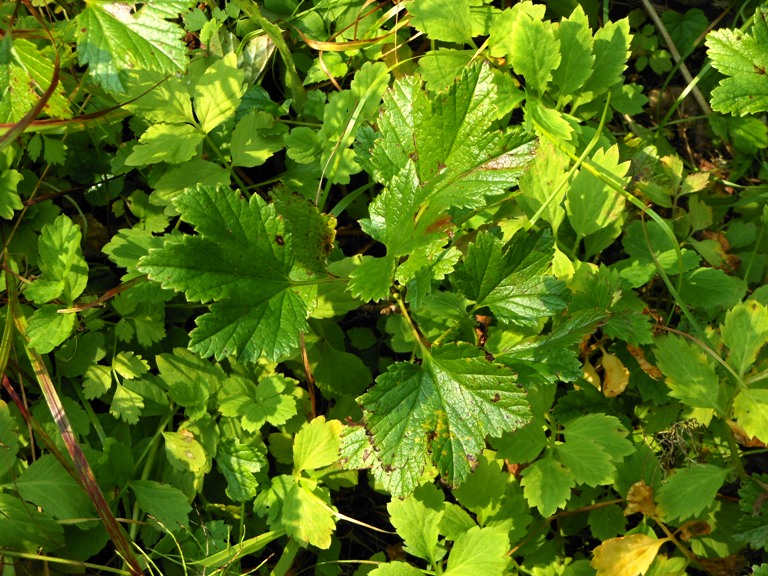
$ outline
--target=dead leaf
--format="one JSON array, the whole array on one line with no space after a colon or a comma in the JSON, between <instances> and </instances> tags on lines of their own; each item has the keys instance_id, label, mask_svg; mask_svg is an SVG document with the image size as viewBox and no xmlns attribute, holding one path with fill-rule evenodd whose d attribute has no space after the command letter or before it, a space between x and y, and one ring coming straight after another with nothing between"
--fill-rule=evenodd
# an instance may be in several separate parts
<instances>
[{"instance_id":1,"label":"dead leaf","mask_svg":"<svg viewBox=\"0 0 768 576\"><path fill-rule=\"evenodd\" d=\"M600 390L601 386L601 381L599 376L593 365L590 363L588 359L585 359L582 369L582 376L584 380L585 380L599 390Z\"/></svg>"},{"instance_id":2,"label":"dead leaf","mask_svg":"<svg viewBox=\"0 0 768 576\"><path fill-rule=\"evenodd\" d=\"M625 390L629 381L629 371L623 364L619 358L614 355L608 353L604 353L602 359L602 364L605 375L602 390L604 396L608 398L612 398L617 396Z\"/></svg>"},{"instance_id":3,"label":"dead leaf","mask_svg":"<svg viewBox=\"0 0 768 576\"><path fill-rule=\"evenodd\" d=\"M732 555L724 558L698 558L697 563L710 574L714 576L740 576L747 564L745 559L739 555Z\"/></svg>"},{"instance_id":4,"label":"dead leaf","mask_svg":"<svg viewBox=\"0 0 768 576\"><path fill-rule=\"evenodd\" d=\"M594 557L591 562L592 567L596 569L598 576L632 576L643 575L647 572L659 549L669 538L658 539L650 537L644 534L634 534L630 536L608 539L593 550Z\"/></svg>"},{"instance_id":5,"label":"dead leaf","mask_svg":"<svg viewBox=\"0 0 768 576\"><path fill-rule=\"evenodd\" d=\"M680 538L684 541L689 541L693 538L699 537L711 533L711 527L708 522L698 520L685 523L679 530L680 534Z\"/></svg>"},{"instance_id":6,"label":"dead leaf","mask_svg":"<svg viewBox=\"0 0 768 576\"><path fill-rule=\"evenodd\" d=\"M729 419L727 422L732 431L737 442L743 446L749 448L766 448L766 444L760 439L753 436L749 436L745 429L735 422Z\"/></svg>"},{"instance_id":7,"label":"dead leaf","mask_svg":"<svg viewBox=\"0 0 768 576\"><path fill-rule=\"evenodd\" d=\"M659 368L647 361L643 350L639 347L628 344L627 349L636 360L643 371L654 380L658 380L662 378L662 373Z\"/></svg>"},{"instance_id":8,"label":"dead leaf","mask_svg":"<svg viewBox=\"0 0 768 576\"><path fill-rule=\"evenodd\" d=\"M648 486L642 479L631 486L627 494L627 507L625 508L624 515L629 516L638 512L642 513L645 516L653 517L657 515L656 508L653 498L653 488Z\"/></svg>"}]
</instances>

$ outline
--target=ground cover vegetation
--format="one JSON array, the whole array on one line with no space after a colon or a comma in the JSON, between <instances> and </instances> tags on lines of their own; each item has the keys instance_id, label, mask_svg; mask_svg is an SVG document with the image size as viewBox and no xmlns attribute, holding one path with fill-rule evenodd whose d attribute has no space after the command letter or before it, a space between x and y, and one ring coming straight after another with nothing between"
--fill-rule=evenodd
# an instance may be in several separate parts
<instances>
[{"instance_id":1,"label":"ground cover vegetation","mask_svg":"<svg viewBox=\"0 0 768 576\"><path fill-rule=\"evenodd\" d=\"M725 2L420 0L162 0L128 3L87 0L18 0L0 4L0 228L3 242L0 431L0 553L2 574L347 574L379 576L768 574L768 288L768 163L768 4L750 0Z\"/></svg>"}]
</instances>

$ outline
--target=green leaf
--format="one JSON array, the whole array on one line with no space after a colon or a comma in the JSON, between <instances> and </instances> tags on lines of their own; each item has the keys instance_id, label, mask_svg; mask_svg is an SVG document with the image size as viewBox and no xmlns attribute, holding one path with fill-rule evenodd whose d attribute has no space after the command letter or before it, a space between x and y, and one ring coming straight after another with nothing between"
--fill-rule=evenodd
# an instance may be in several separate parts
<instances>
[{"instance_id":1,"label":"green leaf","mask_svg":"<svg viewBox=\"0 0 768 576\"><path fill-rule=\"evenodd\" d=\"M249 167L261 166L275 153L285 147L284 135L288 132L286 125L281 123L276 123L271 115L262 111L254 110L242 118L236 125L232 135L231 147L233 165Z\"/></svg>"},{"instance_id":2,"label":"green leaf","mask_svg":"<svg viewBox=\"0 0 768 576\"><path fill-rule=\"evenodd\" d=\"M454 275L457 288L468 298L477 303L475 309L486 306L502 320L530 326L536 325L539 318L549 317L555 312L564 308L564 284L544 274L550 267L554 251L553 238L549 233L542 232L528 236L517 235L505 246L491 234L480 234L470 246L463 263L458 267Z\"/></svg>"},{"instance_id":3,"label":"green leaf","mask_svg":"<svg viewBox=\"0 0 768 576\"><path fill-rule=\"evenodd\" d=\"M27 332L30 346L41 354L47 354L66 340L72 333L75 326L76 314L70 313L58 314L59 307L55 304L47 304L34 312L29 318Z\"/></svg>"},{"instance_id":4,"label":"green leaf","mask_svg":"<svg viewBox=\"0 0 768 576\"><path fill-rule=\"evenodd\" d=\"M551 224L554 233L556 233L566 214L562 204L567 188L561 185L566 177L566 170L569 163L568 158L557 150L551 142L545 140L540 146L533 161L520 181L519 186L521 193L518 197L518 202L530 219L545 205L540 217Z\"/></svg>"},{"instance_id":5,"label":"green leaf","mask_svg":"<svg viewBox=\"0 0 768 576\"><path fill-rule=\"evenodd\" d=\"M688 343L680 337L670 335L657 338L655 353L657 365L665 375L665 382L671 390L670 395L691 407L698 408L712 408L719 414L724 416L725 412L720 397L720 383L711 358L702 350L693 344Z\"/></svg>"},{"instance_id":6,"label":"green leaf","mask_svg":"<svg viewBox=\"0 0 768 576\"><path fill-rule=\"evenodd\" d=\"M733 415L748 434L749 435L764 441L768 440L768 390L762 389L754 389L747 388L740 390L733 403Z\"/></svg>"},{"instance_id":7,"label":"green leaf","mask_svg":"<svg viewBox=\"0 0 768 576\"><path fill-rule=\"evenodd\" d=\"M183 471L189 471L193 473L206 472L210 469L210 461L204 447L191 431L183 428L177 432L165 431L162 433L164 441L165 453L171 465L178 470Z\"/></svg>"},{"instance_id":8,"label":"green leaf","mask_svg":"<svg viewBox=\"0 0 768 576\"><path fill-rule=\"evenodd\" d=\"M721 333L724 343L729 349L728 362L737 372L741 376L748 372L755 361L759 351L768 341L768 308L755 300L750 300L744 303L740 303L726 313L725 320L721 328Z\"/></svg>"},{"instance_id":9,"label":"green leaf","mask_svg":"<svg viewBox=\"0 0 768 576\"><path fill-rule=\"evenodd\" d=\"M0 537L0 548L7 548L37 554L40 548L48 550L55 549L64 544L64 534L62 526L56 522L49 516L36 510L36 508L25 503L10 494L0 493Z\"/></svg>"},{"instance_id":10,"label":"green leaf","mask_svg":"<svg viewBox=\"0 0 768 576\"><path fill-rule=\"evenodd\" d=\"M630 54L629 49L632 36L629 31L630 27L628 18L624 18L616 22L608 22L594 34L593 50L595 57L592 74L581 89L581 95L576 100L592 101L594 97L606 92L614 85L621 82L623 72L626 67L626 62Z\"/></svg>"},{"instance_id":11,"label":"green leaf","mask_svg":"<svg viewBox=\"0 0 768 576\"><path fill-rule=\"evenodd\" d=\"M373 570L369 574L369 576L423 576L422 571L402 561L395 561L393 562L381 563Z\"/></svg>"},{"instance_id":12,"label":"green leaf","mask_svg":"<svg viewBox=\"0 0 768 576\"><path fill-rule=\"evenodd\" d=\"M565 429L564 433L566 440L591 441L603 448L614 462L619 463L635 452L635 446L626 438L629 433L617 417L599 413L593 413L574 419L564 425Z\"/></svg>"},{"instance_id":13,"label":"green leaf","mask_svg":"<svg viewBox=\"0 0 768 576\"><path fill-rule=\"evenodd\" d=\"M728 275L723 270L711 268L699 268L690 272L684 272L681 293L686 303L690 306L706 308L720 307L727 308L735 306L745 295L747 286L745 281L738 277Z\"/></svg>"},{"instance_id":14,"label":"green leaf","mask_svg":"<svg viewBox=\"0 0 768 576\"><path fill-rule=\"evenodd\" d=\"M225 373L219 366L203 360L182 348L175 348L172 354L160 354L155 358L160 378L166 385L170 399L174 402L186 408L191 408L200 406L204 407L211 395L217 391L226 377Z\"/></svg>"},{"instance_id":15,"label":"green leaf","mask_svg":"<svg viewBox=\"0 0 768 576\"><path fill-rule=\"evenodd\" d=\"M445 576L475 576L479 574L493 575L505 573L511 563L507 555L509 548L509 539L505 530L496 528L488 528L472 527L456 540L449 556L447 569L444 573Z\"/></svg>"},{"instance_id":16,"label":"green leaf","mask_svg":"<svg viewBox=\"0 0 768 576\"><path fill-rule=\"evenodd\" d=\"M84 490L64 468L52 454L45 454L29 466L21 476L15 481L15 487L21 497L39 507L46 513L60 520L87 518L95 515L91 500Z\"/></svg>"},{"instance_id":17,"label":"green leaf","mask_svg":"<svg viewBox=\"0 0 768 576\"><path fill-rule=\"evenodd\" d=\"M122 418L127 424L134 424L138 423L144 404L142 396L131 390L124 385L117 384L110 406L110 413L117 418Z\"/></svg>"},{"instance_id":18,"label":"green leaf","mask_svg":"<svg viewBox=\"0 0 768 576\"><path fill-rule=\"evenodd\" d=\"M145 2L141 9L134 11L129 4L116 3L89 3L76 17L77 41L77 54L81 64L88 64L88 70L108 92L126 92L123 70L144 69L170 74L184 69L186 62L186 48L182 38L185 32L179 25L167 20L177 17L178 11L162 9L163 1Z\"/></svg>"},{"instance_id":19,"label":"green leaf","mask_svg":"<svg viewBox=\"0 0 768 576\"><path fill-rule=\"evenodd\" d=\"M340 457L340 438L342 427L341 421L335 420L326 421L325 416L320 416L304 424L295 437L293 451L294 469L295 473L326 467L338 462Z\"/></svg>"},{"instance_id":20,"label":"green leaf","mask_svg":"<svg viewBox=\"0 0 768 576\"><path fill-rule=\"evenodd\" d=\"M577 4L576 8L568 18L563 18L558 27L554 29L554 35L560 46L561 58L558 66L552 73L554 83L558 88L560 98L570 97L580 89L592 74L595 57L593 53L593 40L588 19L581 4Z\"/></svg>"},{"instance_id":21,"label":"green leaf","mask_svg":"<svg viewBox=\"0 0 768 576\"><path fill-rule=\"evenodd\" d=\"M190 349L205 357L213 355L217 360L234 354L242 361L256 362L263 354L274 361L297 347L299 331L308 332L306 318L313 299L313 291L303 282L293 279L294 260L291 237L285 233L272 205L268 205L255 193L248 204L233 191L201 187L184 193L176 203L184 219L196 228L198 234L167 238L163 248L152 252L141 260L139 269L167 288L185 292L189 301L206 302L215 301L210 311L197 319L197 327L191 333Z\"/></svg>"},{"instance_id":22,"label":"green leaf","mask_svg":"<svg viewBox=\"0 0 768 576\"><path fill-rule=\"evenodd\" d=\"M715 68L727 76L713 91L711 104L714 110L726 113L737 113L742 116L752 113L758 113L768 110L768 77L765 72L768 67L768 9L761 7L754 12L753 25L749 33L727 28L714 31L709 34L706 40L709 55Z\"/></svg>"},{"instance_id":23,"label":"green leaf","mask_svg":"<svg viewBox=\"0 0 768 576\"><path fill-rule=\"evenodd\" d=\"M585 169L581 169L572 180L566 195L566 206L570 222L575 232L581 236L587 236L608 227L623 218L625 201L623 197L599 178ZM630 179L624 177L630 166L629 162L619 163L619 152L617 144L607 150L599 149L593 155L592 162L601 169L626 185Z\"/></svg>"},{"instance_id":24,"label":"green leaf","mask_svg":"<svg viewBox=\"0 0 768 576\"><path fill-rule=\"evenodd\" d=\"M276 426L284 424L295 415L297 410L296 399L292 394L294 386L293 381L278 374L274 374L263 379L257 384L243 378L235 376L229 378L223 382L221 391L219 395L219 411L225 416L239 419L242 426L246 431L257 432L267 421Z\"/></svg>"},{"instance_id":25,"label":"green leaf","mask_svg":"<svg viewBox=\"0 0 768 576\"><path fill-rule=\"evenodd\" d=\"M226 495L236 502L245 502L253 500L258 493L259 481L256 476L260 472L267 469L268 465L266 456L257 446L246 444L237 439L225 439L218 447L216 454L216 463L219 470L227 481Z\"/></svg>"},{"instance_id":26,"label":"green leaf","mask_svg":"<svg viewBox=\"0 0 768 576\"><path fill-rule=\"evenodd\" d=\"M367 425L374 438L378 460L400 481L393 495L407 494L416 486L411 483L421 471L425 453L431 451L431 458L450 484L459 484L467 478L478 453L483 449L486 435L499 436L503 431L518 428L531 418L524 392L515 386L515 374L485 360L483 352L469 345L443 346L426 353L421 366L402 362L392 365L387 372L378 378L375 386L358 400L365 410Z\"/></svg>"},{"instance_id":27,"label":"green leaf","mask_svg":"<svg viewBox=\"0 0 768 576\"><path fill-rule=\"evenodd\" d=\"M237 56L234 52L230 52L209 66L195 86L193 93L194 99L194 108L202 130L206 134L210 132L217 126L234 115L245 91L243 71L238 68ZM235 135L233 133L233 148Z\"/></svg>"},{"instance_id":28,"label":"green leaf","mask_svg":"<svg viewBox=\"0 0 768 576\"><path fill-rule=\"evenodd\" d=\"M75 225L66 215L59 215L54 222L43 226L38 244L39 257L38 264L43 273L42 277L33 282L24 292L27 297L41 304L61 297L68 304L72 304L76 298L80 296L85 288L88 280L88 267L82 255L80 246L82 237L79 226Z\"/></svg>"},{"instance_id":29,"label":"green leaf","mask_svg":"<svg viewBox=\"0 0 768 576\"><path fill-rule=\"evenodd\" d=\"M319 487L307 479L295 479L287 492L283 503L281 521L288 535L296 539L305 546L310 544L321 549L328 549L331 545L332 540L331 535L335 529L334 512L331 506L327 489Z\"/></svg>"},{"instance_id":30,"label":"green leaf","mask_svg":"<svg viewBox=\"0 0 768 576\"><path fill-rule=\"evenodd\" d=\"M526 81L526 88L537 94L544 94L552 78L552 71L558 68L561 60L560 47L560 41L556 36L551 23L532 18L525 13L513 21L511 29L508 33L511 38L509 60L515 72L524 76Z\"/></svg>"},{"instance_id":31,"label":"green leaf","mask_svg":"<svg viewBox=\"0 0 768 576\"><path fill-rule=\"evenodd\" d=\"M574 481L579 484L584 484L594 487L613 483L616 468L611 461L611 456L597 443L582 439L567 439L565 443L556 446L556 454L561 463L567 467L573 474Z\"/></svg>"},{"instance_id":32,"label":"green leaf","mask_svg":"<svg viewBox=\"0 0 768 576\"><path fill-rule=\"evenodd\" d=\"M131 153L125 160L125 164L129 166L144 166L161 162L167 162L173 164L181 164L193 158L198 152L198 148L206 136L199 129L187 124L178 124L158 123L149 126L139 139L139 143L134 147Z\"/></svg>"},{"instance_id":33,"label":"green leaf","mask_svg":"<svg viewBox=\"0 0 768 576\"><path fill-rule=\"evenodd\" d=\"M395 266L395 259L391 256L377 258L370 256L361 256L359 265L350 274L350 280L346 289L354 296L365 302L370 301L387 300L390 296L390 289L392 285Z\"/></svg>"},{"instance_id":34,"label":"green leaf","mask_svg":"<svg viewBox=\"0 0 768 576\"><path fill-rule=\"evenodd\" d=\"M556 460L547 457L536 461L528 467L523 470L521 484L524 489L524 495L529 504L536 507L544 518L551 516L559 508L564 508L571 495L571 489L575 484L575 479L573 473Z\"/></svg>"},{"instance_id":35,"label":"green leaf","mask_svg":"<svg viewBox=\"0 0 768 576\"><path fill-rule=\"evenodd\" d=\"M412 17L411 24L418 30L434 40L464 44L471 43L471 25L470 0L457 0L452 3L449 11L440 0L415 0L407 8Z\"/></svg>"},{"instance_id":36,"label":"green leaf","mask_svg":"<svg viewBox=\"0 0 768 576\"><path fill-rule=\"evenodd\" d=\"M83 385L85 397L90 400L100 397L105 394L111 388L112 382L112 374L109 367L101 365L93 365L88 367L84 375Z\"/></svg>"},{"instance_id":37,"label":"green leaf","mask_svg":"<svg viewBox=\"0 0 768 576\"><path fill-rule=\"evenodd\" d=\"M4 476L7 471L13 467L16 460L15 457L19 448L19 441L15 422L12 418L8 405L4 400L0 400L0 479Z\"/></svg>"},{"instance_id":38,"label":"green leaf","mask_svg":"<svg viewBox=\"0 0 768 576\"><path fill-rule=\"evenodd\" d=\"M188 502L186 497L179 489L169 485L150 480L132 480L129 486L135 495L140 507L148 516L151 523L155 526L159 525L161 529L172 533L189 525L188 515L192 509Z\"/></svg>"},{"instance_id":39,"label":"green leaf","mask_svg":"<svg viewBox=\"0 0 768 576\"><path fill-rule=\"evenodd\" d=\"M685 520L700 515L703 510L713 504L718 491L729 474L729 470L712 465L705 464L679 469L656 491L656 500L660 514L666 521Z\"/></svg>"},{"instance_id":40,"label":"green leaf","mask_svg":"<svg viewBox=\"0 0 768 576\"><path fill-rule=\"evenodd\" d=\"M0 173L0 217L9 220L13 217L14 211L22 209L23 205L17 191L19 183L23 180L23 176L20 172L10 169L3 169ZM0 72L0 81L2 81L2 72Z\"/></svg>"},{"instance_id":41,"label":"green leaf","mask_svg":"<svg viewBox=\"0 0 768 576\"><path fill-rule=\"evenodd\" d=\"M507 488L506 484L509 477L508 473L502 471L502 461L485 453L478 456L477 465L473 472L464 483L454 489L453 494L460 504L468 510L476 515L479 523L484 525L489 516L497 509L501 500L504 496ZM508 433L512 436L519 431Z\"/></svg>"},{"instance_id":42,"label":"green leaf","mask_svg":"<svg viewBox=\"0 0 768 576\"><path fill-rule=\"evenodd\" d=\"M390 516L390 521L405 544L404 551L412 555L427 561L434 566L445 554L445 549L438 546L439 530L439 524L443 515L444 495L432 484L425 484L420 486L410 495L406 498L401 500L397 499L391 501L387 506L387 510Z\"/></svg>"}]
</instances>

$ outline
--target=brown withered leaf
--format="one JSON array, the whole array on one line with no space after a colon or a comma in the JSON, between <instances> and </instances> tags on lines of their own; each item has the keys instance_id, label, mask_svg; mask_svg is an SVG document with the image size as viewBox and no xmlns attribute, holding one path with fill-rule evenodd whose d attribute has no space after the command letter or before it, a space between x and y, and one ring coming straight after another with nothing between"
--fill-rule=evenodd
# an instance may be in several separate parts
<instances>
[{"instance_id":1,"label":"brown withered leaf","mask_svg":"<svg viewBox=\"0 0 768 576\"><path fill-rule=\"evenodd\" d=\"M602 365L604 372L604 378L602 390L604 396L608 398L612 398L617 396L625 390L629 382L629 371L624 365L619 358L614 355L608 353L604 353L602 359Z\"/></svg>"},{"instance_id":2,"label":"brown withered leaf","mask_svg":"<svg viewBox=\"0 0 768 576\"><path fill-rule=\"evenodd\" d=\"M661 371L659 368L647 361L643 350L639 347L629 344L628 343L627 349L636 360L643 371L654 380L660 380L663 376Z\"/></svg>"},{"instance_id":3,"label":"brown withered leaf","mask_svg":"<svg viewBox=\"0 0 768 576\"><path fill-rule=\"evenodd\" d=\"M624 512L625 517L639 512L646 516L654 517L657 514L655 504L653 500L653 488L648 486L642 479L631 486L627 494L627 505Z\"/></svg>"}]
</instances>

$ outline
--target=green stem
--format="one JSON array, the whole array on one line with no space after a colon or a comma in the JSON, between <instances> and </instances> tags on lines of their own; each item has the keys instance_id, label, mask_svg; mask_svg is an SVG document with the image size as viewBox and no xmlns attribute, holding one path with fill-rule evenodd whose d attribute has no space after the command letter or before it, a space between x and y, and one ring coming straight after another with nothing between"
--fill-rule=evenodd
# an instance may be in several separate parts
<instances>
[{"instance_id":1,"label":"green stem","mask_svg":"<svg viewBox=\"0 0 768 576\"><path fill-rule=\"evenodd\" d=\"M294 538L289 538L278 562L270 573L270 576L284 576L288 573L292 566L300 547Z\"/></svg>"}]
</instances>

